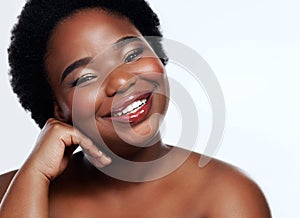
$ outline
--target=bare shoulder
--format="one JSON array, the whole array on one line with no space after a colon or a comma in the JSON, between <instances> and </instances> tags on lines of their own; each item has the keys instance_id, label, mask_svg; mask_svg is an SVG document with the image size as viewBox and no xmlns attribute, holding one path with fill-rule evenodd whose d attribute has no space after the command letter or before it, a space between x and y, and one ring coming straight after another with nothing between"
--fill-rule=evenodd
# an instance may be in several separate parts
<instances>
[{"instance_id":1,"label":"bare shoulder","mask_svg":"<svg viewBox=\"0 0 300 218\"><path fill-rule=\"evenodd\" d=\"M203 185L198 187L202 195L207 203L207 213L208 217L220 217L241 218L239 217L248 218L269 218L271 215L265 196L259 187L254 181L238 168L219 160L213 159L204 167L199 167L199 160L201 155L193 153L189 159L193 172L190 173L194 177L198 177L198 180L202 180ZM196 168L193 166L196 165Z\"/></svg>"},{"instance_id":2,"label":"bare shoulder","mask_svg":"<svg viewBox=\"0 0 300 218\"><path fill-rule=\"evenodd\" d=\"M6 192L13 178L17 171L16 169L15 171L13 171L0 175L0 201L1 203L2 199Z\"/></svg>"}]
</instances>

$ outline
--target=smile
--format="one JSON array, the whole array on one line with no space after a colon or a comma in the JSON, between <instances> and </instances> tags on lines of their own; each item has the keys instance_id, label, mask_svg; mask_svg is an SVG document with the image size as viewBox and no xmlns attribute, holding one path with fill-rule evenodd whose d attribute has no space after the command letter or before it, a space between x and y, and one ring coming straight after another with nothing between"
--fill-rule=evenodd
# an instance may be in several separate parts
<instances>
[{"instance_id":1,"label":"smile","mask_svg":"<svg viewBox=\"0 0 300 218\"><path fill-rule=\"evenodd\" d=\"M142 106L146 104L147 100L148 99L141 99L143 100L138 100L134 102L128 106L123 110L121 112L115 113L112 114L113 117L118 117L129 114L133 114L139 110Z\"/></svg>"},{"instance_id":2,"label":"smile","mask_svg":"<svg viewBox=\"0 0 300 218\"><path fill-rule=\"evenodd\" d=\"M146 92L148 93L138 94L134 95L136 96L131 96L128 100L122 101L119 102L110 113L108 117L107 115L105 118L113 121L124 123L136 124L140 122L146 118L151 108L152 102L153 93L151 92Z\"/></svg>"}]
</instances>

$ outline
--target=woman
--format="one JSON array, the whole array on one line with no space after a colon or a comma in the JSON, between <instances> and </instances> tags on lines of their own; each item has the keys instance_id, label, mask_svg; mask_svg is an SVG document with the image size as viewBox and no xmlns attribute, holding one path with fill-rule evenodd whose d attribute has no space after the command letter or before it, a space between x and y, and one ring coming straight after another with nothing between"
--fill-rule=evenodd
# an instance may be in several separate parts
<instances>
[{"instance_id":1,"label":"woman","mask_svg":"<svg viewBox=\"0 0 300 218\"><path fill-rule=\"evenodd\" d=\"M22 106L31 112L33 118L42 129L34 150L19 170L1 176L1 204L0 217L169 217L271 217L265 198L256 184L232 166L214 159L204 168L198 168L199 154L163 144L159 132L159 125L168 103L168 85L164 68L167 61L159 40L146 40L146 36L161 36L157 17L143 0L89 0L62 1L58 0L32 0L27 2L14 29L9 54L13 89L18 95ZM73 153L79 145L84 152ZM152 165L143 165L147 162L157 163Z\"/></svg>"}]
</instances>

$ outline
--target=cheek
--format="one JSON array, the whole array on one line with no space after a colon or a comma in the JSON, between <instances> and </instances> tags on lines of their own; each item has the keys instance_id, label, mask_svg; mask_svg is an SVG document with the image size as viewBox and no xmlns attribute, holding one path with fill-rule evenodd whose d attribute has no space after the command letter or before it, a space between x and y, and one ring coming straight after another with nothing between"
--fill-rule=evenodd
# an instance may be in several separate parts
<instances>
[{"instance_id":1,"label":"cheek","mask_svg":"<svg viewBox=\"0 0 300 218\"><path fill-rule=\"evenodd\" d=\"M98 92L98 88L88 87L80 87L82 88L77 88L74 92L73 97L71 102L69 102L71 110L71 115L73 123L76 125L76 123L84 123L91 120L91 119L95 119L95 106Z\"/></svg>"},{"instance_id":2,"label":"cheek","mask_svg":"<svg viewBox=\"0 0 300 218\"><path fill-rule=\"evenodd\" d=\"M137 75L144 79L149 81L153 81L159 83L160 87L159 87L162 94L166 94L168 95L169 90L169 86L167 77L164 66L161 62L157 57L149 57L147 58L143 58L135 63L132 68L132 72Z\"/></svg>"},{"instance_id":3,"label":"cheek","mask_svg":"<svg viewBox=\"0 0 300 218\"><path fill-rule=\"evenodd\" d=\"M165 70L164 66L159 59L155 58L151 57L153 58L144 58L144 60L141 60L141 63L140 72L142 72L141 77L150 81L154 81L158 82L159 86L158 86L156 91L157 97L159 100L158 101L167 107L169 100L170 91L169 88L169 82Z\"/></svg>"},{"instance_id":4,"label":"cheek","mask_svg":"<svg viewBox=\"0 0 300 218\"><path fill-rule=\"evenodd\" d=\"M160 60L156 57L147 57L140 60L138 65L137 67L143 72L148 73L146 72L152 73L163 74L165 71L164 67Z\"/></svg>"},{"instance_id":5,"label":"cheek","mask_svg":"<svg viewBox=\"0 0 300 218\"><path fill-rule=\"evenodd\" d=\"M170 91L169 88L169 83L166 72L164 66L159 59L155 58L149 58L145 61L147 61L147 64L144 64L145 66L143 70L145 73L146 71L144 78L158 82L159 84L158 88L157 93L159 96L160 102L165 102L167 105L168 103Z\"/></svg>"}]
</instances>

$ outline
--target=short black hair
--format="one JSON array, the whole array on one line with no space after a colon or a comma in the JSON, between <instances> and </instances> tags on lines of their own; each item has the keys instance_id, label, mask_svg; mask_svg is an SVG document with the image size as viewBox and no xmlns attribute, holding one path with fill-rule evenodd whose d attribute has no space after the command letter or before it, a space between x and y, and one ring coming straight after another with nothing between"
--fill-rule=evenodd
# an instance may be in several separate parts
<instances>
[{"instance_id":1,"label":"short black hair","mask_svg":"<svg viewBox=\"0 0 300 218\"><path fill-rule=\"evenodd\" d=\"M69 17L78 11L91 8L99 8L121 16L127 17L144 36L158 36L157 41L151 41L150 43L156 53L163 63L166 64L167 59L159 39L162 35L160 28L160 23L157 15L153 12L148 3L143 0L28 0L18 18L18 23L12 28L11 43L8 50L10 69L10 80L13 90L17 95L22 106L26 110L31 112L31 116L41 129L48 119L54 116L53 110L54 108L54 102L53 93L48 82L45 64L45 58L47 51L47 47L52 31L59 22Z\"/></svg>"}]
</instances>

